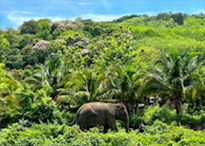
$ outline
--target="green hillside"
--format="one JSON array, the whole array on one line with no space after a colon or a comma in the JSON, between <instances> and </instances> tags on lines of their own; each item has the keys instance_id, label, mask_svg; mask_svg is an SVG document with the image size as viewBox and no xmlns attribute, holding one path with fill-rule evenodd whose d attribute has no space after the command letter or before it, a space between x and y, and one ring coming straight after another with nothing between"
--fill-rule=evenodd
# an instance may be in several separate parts
<instances>
[{"instance_id":1,"label":"green hillside","mask_svg":"<svg viewBox=\"0 0 205 146\"><path fill-rule=\"evenodd\" d=\"M205 14L192 15L168 12L158 14L157 16L139 15L124 16L111 22L96 22L88 19L84 20L79 18L74 21L69 20L53 21L48 19L32 20L23 23L17 30L10 28L0 31L0 145L5 146L15 145L19 146L28 145L50 145L54 146L67 145L77 146L90 145L114 146L121 145L138 146L145 145L187 145L194 146L205 145L204 135L205 123ZM80 131L77 126L68 126L72 121L78 108L85 103L95 101L115 103L124 102L129 114L130 133L125 133L124 124L120 121L116 122L120 132L110 131L103 135L102 127L94 128L87 132ZM145 126L142 134L139 128L142 122Z\"/></svg>"}]
</instances>

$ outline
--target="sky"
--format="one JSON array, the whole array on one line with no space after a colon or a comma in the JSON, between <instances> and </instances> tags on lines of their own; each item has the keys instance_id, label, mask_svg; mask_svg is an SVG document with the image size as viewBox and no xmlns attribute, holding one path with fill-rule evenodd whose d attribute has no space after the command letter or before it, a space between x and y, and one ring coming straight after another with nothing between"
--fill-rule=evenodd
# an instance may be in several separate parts
<instances>
[{"instance_id":1,"label":"sky","mask_svg":"<svg viewBox=\"0 0 205 146\"><path fill-rule=\"evenodd\" d=\"M63 20L68 19L73 20L78 17L85 19L91 19L95 21L110 21L116 19L125 15L138 14L147 14L150 16L156 15L161 12L166 12L170 11L175 12L180 12L190 14L197 14L202 12L205 13L205 0L0 0L0 29L4 29L10 27L16 28L24 22L32 19L36 20L44 18L48 18L54 21Z\"/></svg>"}]
</instances>

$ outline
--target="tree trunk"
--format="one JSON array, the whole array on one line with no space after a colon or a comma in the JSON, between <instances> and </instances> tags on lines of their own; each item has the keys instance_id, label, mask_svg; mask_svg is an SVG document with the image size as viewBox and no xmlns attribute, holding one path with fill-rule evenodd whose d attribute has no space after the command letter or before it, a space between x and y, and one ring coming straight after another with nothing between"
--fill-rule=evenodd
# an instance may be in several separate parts
<instances>
[{"instance_id":1,"label":"tree trunk","mask_svg":"<svg viewBox=\"0 0 205 146\"><path fill-rule=\"evenodd\" d=\"M183 114L183 105L181 99L176 99L175 102L175 107L177 115L182 114Z\"/></svg>"}]
</instances>

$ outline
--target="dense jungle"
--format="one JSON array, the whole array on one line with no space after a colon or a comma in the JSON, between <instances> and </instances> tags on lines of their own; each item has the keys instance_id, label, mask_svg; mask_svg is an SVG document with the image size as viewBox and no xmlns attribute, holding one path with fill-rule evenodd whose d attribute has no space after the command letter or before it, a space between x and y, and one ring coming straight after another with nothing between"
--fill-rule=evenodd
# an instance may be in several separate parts
<instances>
[{"instance_id":1,"label":"dense jungle","mask_svg":"<svg viewBox=\"0 0 205 146\"><path fill-rule=\"evenodd\" d=\"M191 15L180 13L164 12L155 16L141 15L128 15L112 21L102 22L79 18L72 20L53 21L49 19L31 20L25 22L16 29L10 28L0 30L0 146L7 146L121 146L190 146L205 146L205 13ZM68 126L74 120L77 111L83 104L97 101L107 103L123 103L126 107L129 114L129 132L126 134L124 122L117 120L118 132L111 130L104 134L101 126L92 128L85 132L81 131L77 125Z\"/></svg>"}]
</instances>

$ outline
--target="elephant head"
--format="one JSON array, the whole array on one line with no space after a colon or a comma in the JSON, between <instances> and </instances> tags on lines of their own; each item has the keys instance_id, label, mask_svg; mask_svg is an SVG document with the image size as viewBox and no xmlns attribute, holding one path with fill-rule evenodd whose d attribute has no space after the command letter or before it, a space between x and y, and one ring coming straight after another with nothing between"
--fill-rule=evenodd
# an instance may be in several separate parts
<instances>
[{"instance_id":1,"label":"elephant head","mask_svg":"<svg viewBox=\"0 0 205 146\"><path fill-rule=\"evenodd\" d=\"M126 125L125 129L126 127L126 132L130 131L129 130L129 120L128 113L126 107L123 103L118 103L120 104L116 104L116 108L115 112L116 118L117 119L121 120L125 122L125 127Z\"/></svg>"}]
</instances>

